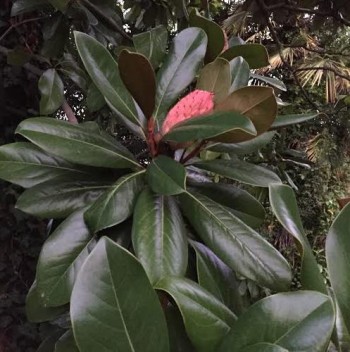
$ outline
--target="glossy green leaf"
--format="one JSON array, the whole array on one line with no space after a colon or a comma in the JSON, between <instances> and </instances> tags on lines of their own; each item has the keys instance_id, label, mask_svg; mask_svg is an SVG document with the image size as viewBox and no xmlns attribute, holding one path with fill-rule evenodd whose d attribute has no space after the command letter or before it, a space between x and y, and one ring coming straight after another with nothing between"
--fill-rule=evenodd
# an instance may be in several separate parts
<instances>
[{"instance_id":1,"label":"glossy green leaf","mask_svg":"<svg viewBox=\"0 0 350 352\"><path fill-rule=\"evenodd\" d=\"M186 189L186 171L182 164L164 155L160 155L151 162L147 169L147 179L148 183L153 191L158 194L165 195L173 195L181 193Z\"/></svg>"},{"instance_id":2,"label":"glossy green leaf","mask_svg":"<svg viewBox=\"0 0 350 352\"><path fill-rule=\"evenodd\" d=\"M287 91L287 88L285 84L280 80L276 78L269 77L251 73L250 76L250 78L258 80L268 84L271 86L276 88L282 91Z\"/></svg>"},{"instance_id":3,"label":"glossy green leaf","mask_svg":"<svg viewBox=\"0 0 350 352\"><path fill-rule=\"evenodd\" d=\"M349 306L350 284L349 274L350 268L350 260L348 251L350 247L350 203L343 208L334 221L328 233L326 240L326 252L327 266L328 268L330 281L345 324L348 331L350 331L350 304Z\"/></svg>"},{"instance_id":4,"label":"glossy green leaf","mask_svg":"<svg viewBox=\"0 0 350 352\"><path fill-rule=\"evenodd\" d=\"M135 173L126 175L121 178L113 185L108 188L88 209L85 214L85 220L88 226L93 233L118 224L124 221L132 214L136 199L144 184L143 180L145 170Z\"/></svg>"},{"instance_id":5,"label":"glossy green leaf","mask_svg":"<svg viewBox=\"0 0 350 352\"><path fill-rule=\"evenodd\" d=\"M170 352L194 352L194 347L187 335L180 311L179 312L178 308L168 304L168 305L165 311L169 334Z\"/></svg>"},{"instance_id":6,"label":"glossy green leaf","mask_svg":"<svg viewBox=\"0 0 350 352\"><path fill-rule=\"evenodd\" d=\"M289 351L308 352L323 352L327 349L334 325L334 313L332 304L328 296L312 291L300 291L273 295L259 301L252 306L244 313L239 318L229 334L225 338L217 352L229 352L258 351L253 346L260 343L269 343L274 344L283 349L277 349L278 352L285 350ZM266 349L270 352L277 350Z\"/></svg>"},{"instance_id":7,"label":"glossy green leaf","mask_svg":"<svg viewBox=\"0 0 350 352\"><path fill-rule=\"evenodd\" d=\"M111 186L108 184L96 181L65 181L61 182L55 179L38 185L25 191L17 200L16 207L26 213L43 218L64 218L71 214L72 212L92 203L104 192Z\"/></svg>"},{"instance_id":8,"label":"glossy green leaf","mask_svg":"<svg viewBox=\"0 0 350 352\"><path fill-rule=\"evenodd\" d=\"M256 152L264 147L269 143L270 143L276 134L277 133L273 131L269 131L262 134L250 140L238 143L227 143L229 144L221 143L213 144L212 146L208 145L208 149L214 152L225 153L239 155L245 155L250 154Z\"/></svg>"},{"instance_id":9,"label":"glossy green leaf","mask_svg":"<svg viewBox=\"0 0 350 352\"><path fill-rule=\"evenodd\" d=\"M120 77L119 72L118 65L107 49L95 39L84 33L78 32L74 32L75 37L75 41L78 51L86 69L94 83L105 97L120 115L129 120L133 123L141 127L145 127L145 120L140 118L133 100L130 94L126 89Z\"/></svg>"},{"instance_id":10,"label":"glossy green leaf","mask_svg":"<svg viewBox=\"0 0 350 352\"><path fill-rule=\"evenodd\" d=\"M133 155L124 147L107 134L94 132L79 125L69 124L69 123L51 118L30 118L21 122L17 128L16 133L20 134L42 149L51 154L56 155L74 163L99 167L116 168L140 167Z\"/></svg>"},{"instance_id":11,"label":"glossy green leaf","mask_svg":"<svg viewBox=\"0 0 350 352\"><path fill-rule=\"evenodd\" d=\"M184 142L207 139L216 137L216 139L223 139L228 142L234 142L235 136L231 137L231 133L238 131L242 134L252 137L256 135L256 130L251 120L237 112L229 112L226 111L222 112L215 112L209 115L198 116L184 121L174 125L168 133L163 136L164 140L176 142Z\"/></svg>"},{"instance_id":12,"label":"glossy green leaf","mask_svg":"<svg viewBox=\"0 0 350 352\"><path fill-rule=\"evenodd\" d=\"M320 115L317 113L310 113L308 114L299 114L285 115L281 115L277 116L270 128L275 129L284 127L288 126L305 122L315 118Z\"/></svg>"},{"instance_id":13,"label":"glossy green leaf","mask_svg":"<svg viewBox=\"0 0 350 352\"><path fill-rule=\"evenodd\" d=\"M157 288L166 292L174 299L182 315L187 334L194 346L196 351L201 352L210 352L215 351L221 340L229 331L231 326L234 324L236 317L228 308L207 291L192 281L185 279L169 277L162 280L157 284Z\"/></svg>"},{"instance_id":14,"label":"glossy green leaf","mask_svg":"<svg viewBox=\"0 0 350 352\"><path fill-rule=\"evenodd\" d=\"M280 178L273 172L268 169L261 166L252 164L247 162L236 159L231 160L227 160L219 159L220 160L202 161L193 163L193 165L199 168L219 175L237 181L247 184L260 187L267 187L271 184L276 183L281 183Z\"/></svg>"},{"instance_id":15,"label":"glossy green leaf","mask_svg":"<svg viewBox=\"0 0 350 352\"><path fill-rule=\"evenodd\" d=\"M91 83L88 89L86 99L87 108L88 108L90 112L95 112L99 110L105 106L106 102L104 97L98 89L94 83Z\"/></svg>"},{"instance_id":16,"label":"glossy green leaf","mask_svg":"<svg viewBox=\"0 0 350 352\"><path fill-rule=\"evenodd\" d=\"M37 265L37 273L36 277L37 283L37 289L43 302L49 306L59 306L69 302L73 286L79 271L83 263L88 256L94 241L84 221L84 210L79 210L70 216L58 226L45 242L42 248Z\"/></svg>"},{"instance_id":17,"label":"glossy green leaf","mask_svg":"<svg viewBox=\"0 0 350 352\"><path fill-rule=\"evenodd\" d=\"M194 249L196 253L196 265L198 281L200 285L211 293L237 315L241 314L244 309L245 303L239 291L239 282L234 272L222 261L207 247L199 242L191 241L191 245Z\"/></svg>"},{"instance_id":18,"label":"glossy green leaf","mask_svg":"<svg viewBox=\"0 0 350 352\"><path fill-rule=\"evenodd\" d=\"M273 89L268 87L254 86L248 86L235 91L232 93L223 101L215 107L215 111L233 111L241 114L249 118L253 123L256 129L258 135L259 135L265 132L269 129L276 117L277 111L277 104ZM239 131L235 131L228 134L236 142L241 142L247 140L252 139L252 136L247 135ZM217 138L218 141L225 142L222 138Z\"/></svg>"},{"instance_id":19,"label":"glossy green leaf","mask_svg":"<svg viewBox=\"0 0 350 352\"><path fill-rule=\"evenodd\" d=\"M248 85L248 83L250 75L250 69L248 64L243 58L239 56L230 61L229 62L230 66L231 78L231 85L229 90L229 94L236 90L244 87Z\"/></svg>"},{"instance_id":20,"label":"glossy green leaf","mask_svg":"<svg viewBox=\"0 0 350 352\"><path fill-rule=\"evenodd\" d=\"M244 352L290 352L287 350L277 345L269 343L257 343L257 344L249 346L240 351Z\"/></svg>"},{"instance_id":21,"label":"glossy green leaf","mask_svg":"<svg viewBox=\"0 0 350 352\"><path fill-rule=\"evenodd\" d=\"M133 53L124 49L119 56L118 62L120 75L126 87L140 107L146 118L150 118L154 110L155 104L156 80L154 71L148 59L143 54Z\"/></svg>"},{"instance_id":22,"label":"glossy green leaf","mask_svg":"<svg viewBox=\"0 0 350 352\"><path fill-rule=\"evenodd\" d=\"M79 351L76 345L72 331L73 330L69 330L61 336L58 340L55 345L55 351L53 352L79 352Z\"/></svg>"},{"instance_id":23,"label":"glossy green leaf","mask_svg":"<svg viewBox=\"0 0 350 352\"><path fill-rule=\"evenodd\" d=\"M301 282L303 289L308 289L327 293L327 289L322 275L320 271L316 260L313 254L312 249L306 237L305 231L304 231L299 213L295 195L292 189L286 185L271 184L269 188L269 196L272 210L278 220L287 231L295 238L298 249L301 255Z\"/></svg>"},{"instance_id":24,"label":"glossy green leaf","mask_svg":"<svg viewBox=\"0 0 350 352\"><path fill-rule=\"evenodd\" d=\"M212 21L198 14L197 10L192 10L189 16L189 25L192 27L198 27L204 30L207 35L208 39L207 49L206 56L206 61L209 62L213 61L223 50L225 45L225 36L224 32L219 25Z\"/></svg>"},{"instance_id":25,"label":"glossy green leaf","mask_svg":"<svg viewBox=\"0 0 350 352\"><path fill-rule=\"evenodd\" d=\"M87 176L89 170L72 164L58 157L52 156L46 153L41 149L30 143L20 142L0 146L0 178L19 185L25 188L32 187L40 183L59 177L65 176L68 178L74 178Z\"/></svg>"},{"instance_id":26,"label":"glossy green leaf","mask_svg":"<svg viewBox=\"0 0 350 352\"><path fill-rule=\"evenodd\" d=\"M48 4L46 0L16 0L13 4L11 10L11 16L16 16L30 12L34 11L43 7Z\"/></svg>"},{"instance_id":27,"label":"glossy green leaf","mask_svg":"<svg viewBox=\"0 0 350 352\"><path fill-rule=\"evenodd\" d=\"M206 51L207 41L207 37L204 31L198 28L189 28L180 32L174 39L169 52L157 75L156 107L153 116L159 128L168 110L187 86L192 82L203 60Z\"/></svg>"},{"instance_id":28,"label":"glossy green leaf","mask_svg":"<svg viewBox=\"0 0 350 352\"><path fill-rule=\"evenodd\" d=\"M48 115L54 113L62 104L64 100L64 87L63 83L56 70L52 69L47 69L42 75L39 80L38 86L41 94L40 107L40 113L43 115Z\"/></svg>"},{"instance_id":29,"label":"glossy green leaf","mask_svg":"<svg viewBox=\"0 0 350 352\"><path fill-rule=\"evenodd\" d=\"M289 265L279 252L275 248L256 232L235 216L223 206L207 197L197 193L192 194L188 193L180 196L180 203L184 214L198 235L211 250L227 265L233 270L239 274L254 281L260 285L278 291L287 289L291 281L291 274Z\"/></svg>"},{"instance_id":30,"label":"glossy green leaf","mask_svg":"<svg viewBox=\"0 0 350 352\"><path fill-rule=\"evenodd\" d=\"M255 69L265 67L269 65L269 61L268 54L266 49L263 45L259 44L243 44L241 45L237 45L230 48L221 54L220 56L230 61L235 58L241 56L248 64L251 69Z\"/></svg>"},{"instance_id":31,"label":"glossy green leaf","mask_svg":"<svg viewBox=\"0 0 350 352\"><path fill-rule=\"evenodd\" d=\"M79 274L73 290L71 302L71 316L74 335L80 352L95 352L101 350L108 351L139 352L169 351L168 338L166 323L159 300L148 279L140 263L127 251L104 236L96 246L83 266Z\"/></svg>"},{"instance_id":32,"label":"glossy green leaf","mask_svg":"<svg viewBox=\"0 0 350 352\"><path fill-rule=\"evenodd\" d=\"M149 189L145 189L138 198L135 208L133 220L132 237L133 247L138 258L141 262L152 284L156 284L161 278L172 276L184 276L187 268L188 249L185 226L180 212L174 198L160 195L153 194Z\"/></svg>"},{"instance_id":33,"label":"glossy green leaf","mask_svg":"<svg viewBox=\"0 0 350 352\"><path fill-rule=\"evenodd\" d=\"M57 342L62 335L62 333L63 333L61 329L57 330L58 329L53 329L56 330L52 333L49 333L48 335L43 341L40 345L36 352L55 352L55 346Z\"/></svg>"},{"instance_id":34,"label":"glossy green leaf","mask_svg":"<svg viewBox=\"0 0 350 352\"><path fill-rule=\"evenodd\" d=\"M230 75L230 65L228 61L222 58L218 58L211 63L205 66L200 72L199 76L197 80L197 84L196 89L208 91L214 93L214 99L215 103L218 103L225 99L229 93L230 86L231 82Z\"/></svg>"},{"instance_id":35,"label":"glossy green leaf","mask_svg":"<svg viewBox=\"0 0 350 352\"><path fill-rule=\"evenodd\" d=\"M133 38L133 42L137 51L147 57L151 63L154 69L157 69L163 60L166 53L166 49L168 44L168 34L167 29L163 26L157 26L149 31L134 35Z\"/></svg>"},{"instance_id":36,"label":"glossy green leaf","mask_svg":"<svg viewBox=\"0 0 350 352\"><path fill-rule=\"evenodd\" d=\"M26 316L29 321L33 323L39 323L49 321L55 319L69 309L65 306L57 307L51 307L45 306L39 293L37 287L36 281L35 280L29 291L26 298L25 306Z\"/></svg>"},{"instance_id":37,"label":"glossy green leaf","mask_svg":"<svg viewBox=\"0 0 350 352\"><path fill-rule=\"evenodd\" d=\"M194 184L195 190L210 198L216 202L227 207L229 211L230 211L249 226L255 228L260 226L264 220L265 216L265 209L259 201L246 191L231 184L217 183L202 182Z\"/></svg>"}]
</instances>

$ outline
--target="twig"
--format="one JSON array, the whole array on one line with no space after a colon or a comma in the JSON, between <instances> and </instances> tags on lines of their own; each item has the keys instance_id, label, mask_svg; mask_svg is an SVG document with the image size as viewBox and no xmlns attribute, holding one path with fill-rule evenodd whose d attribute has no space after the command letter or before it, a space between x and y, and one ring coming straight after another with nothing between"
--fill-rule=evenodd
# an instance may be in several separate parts
<instances>
[{"instance_id":1,"label":"twig","mask_svg":"<svg viewBox=\"0 0 350 352\"><path fill-rule=\"evenodd\" d=\"M27 19L17 23L11 24L9 28L2 34L0 38L0 43L11 31L11 30L26 23L37 21L41 19L43 19L43 17L37 17L35 18Z\"/></svg>"},{"instance_id":2,"label":"twig","mask_svg":"<svg viewBox=\"0 0 350 352\"><path fill-rule=\"evenodd\" d=\"M350 26L350 21L344 18L342 14L338 12L324 12L322 11L299 7L293 5L289 5L284 3L280 3L275 5L267 6L265 4L264 8L268 11L271 11L279 9L285 9L294 12L317 15L323 17L331 17L337 20L347 26ZM257 1L260 3L260 0Z\"/></svg>"},{"instance_id":3,"label":"twig","mask_svg":"<svg viewBox=\"0 0 350 352\"><path fill-rule=\"evenodd\" d=\"M196 148L194 148L184 159L183 157L182 163L184 164L195 156L200 152L202 148L207 142L205 141L201 141Z\"/></svg>"},{"instance_id":4,"label":"twig","mask_svg":"<svg viewBox=\"0 0 350 352\"><path fill-rule=\"evenodd\" d=\"M101 18L108 26L121 34L126 40L131 41L132 41L132 39L123 29L123 28L113 21L110 17L106 16L104 12L101 11L101 10L88 0L80 0L80 2L86 6L91 12Z\"/></svg>"},{"instance_id":5,"label":"twig","mask_svg":"<svg viewBox=\"0 0 350 352\"><path fill-rule=\"evenodd\" d=\"M265 3L264 0L257 0L262 12L266 19L267 25L269 29L270 33L276 44L282 61L285 66L289 70L293 77L296 83L300 89L302 93L305 98L313 108L314 109L319 110L319 108L311 99L301 83L297 74L287 60L284 58L283 53L283 46L271 22L270 21L270 15L268 11L268 8Z\"/></svg>"}]
</instances>

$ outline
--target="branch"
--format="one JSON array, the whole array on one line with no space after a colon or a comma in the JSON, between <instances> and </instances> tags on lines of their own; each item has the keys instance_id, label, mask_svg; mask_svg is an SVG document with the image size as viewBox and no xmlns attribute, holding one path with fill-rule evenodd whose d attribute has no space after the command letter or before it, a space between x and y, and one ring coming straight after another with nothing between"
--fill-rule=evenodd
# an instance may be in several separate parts
<instances>
[{"instance_id":1,"label":"branch","mask_svg":"<svg viewBox=\"0 0 350 352\"><path fill-rule=\"evenodd\" d=\"M125 32L123 28L113 21L110 17L106 16L104 12L103 12L97 7L88 0L80 0L80 2L86 6L93 14L98 16L99 17L112 29L116 31L120 34L121 34L123 38L129 41L132 41L132 38Z\"/></svg>"},{"instance_id":2,"label":"branch","mask_svg":"<svg viewBox=\"0 0 350 352\"><path fill-rule=\"evenodd\" d=\"M78 124L78 121L72 109L66 100L65 98L64 101L62 105L62 109L63 109L67 117L69 122L73 124Z\"/></svg>"},{"instance_id":3,"label":"branch","mask_svg":"<svg viewBox=\"0 0 350 352\"><path fill-rule=\"evenodd\" d=\"M301 83L297 74L287 60L284 58L283 53L283 46L273 26L270 21L270 15L268 11L268 8L265 3L264 0L257 0L262 12L266 19L267 25L269 29L270 33L272 37L276 43L278 50L279 54L284 65L285 65L292 75L296 83L300 89L302 93L305 98L313 108L314 109L319 110L319 107L311 99Z\"/></svg>"},{"instance_id":4,"label":"branch","mask_svg":"<svg viewBox=\"0 0 350 352\"><path fill-rule=\"evenodd\" d=\"M269 6L264 6L267 12L268 11L272 11L278 9L285 9L294 12L317 15L323 17L331 17L342 23L347 26L350 26L350 21L344 18L342 14L339 12L324 12L322 11L305 8L290 5L283 3L279 3L281 4L277 4ZM260 3L260 0L257 1Z\"/></svg>"},{"instance_id":5,"label":"branch","mask_svg":"<svg viewBox=\"0 0 350 352\"><path fill-rule=\"evenodd\" d=\"M11 31L11 30L26 23L38 21L39 20L44 18L42 17L35 17L37 18L32 18L21 21L17 23L11 24L9 28L2 34L0 38L0 43Z\"/></svg>"},{"instance_id":6,"label":"branch","mask_svg":"<svg viewBox=\"0 0 350 352\"><path fill-rule=\"evenodd\" d=\"M344 79L350 81L350 76L348 75L344 75L340 73L335 69L334 68L322 67L301 67L303 68L298 68L294 69L294 72L305 71L318 71L316 70L330 71L334 73L335 75Z\"/></svg>"}]
</instances>

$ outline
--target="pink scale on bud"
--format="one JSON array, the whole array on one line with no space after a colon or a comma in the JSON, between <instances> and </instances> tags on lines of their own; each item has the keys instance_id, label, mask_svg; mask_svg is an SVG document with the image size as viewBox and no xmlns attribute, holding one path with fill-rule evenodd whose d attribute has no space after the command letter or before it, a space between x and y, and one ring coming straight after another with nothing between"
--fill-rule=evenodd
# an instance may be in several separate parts
<instances>
[{"instance_id":1,"label":"pink scale on bud","mask_svg":"<svg viewBox=\"0 0 350 352\"><path fill-rule=\"evenodd\" d=\"M166 134L175 125L185 120L195 117L210 113L214 107L214 94L210 92L201 90L195 90L187 95L183 98L171 109L166 117L162 126L162 135Z\"/></svg>"}]
</instances>

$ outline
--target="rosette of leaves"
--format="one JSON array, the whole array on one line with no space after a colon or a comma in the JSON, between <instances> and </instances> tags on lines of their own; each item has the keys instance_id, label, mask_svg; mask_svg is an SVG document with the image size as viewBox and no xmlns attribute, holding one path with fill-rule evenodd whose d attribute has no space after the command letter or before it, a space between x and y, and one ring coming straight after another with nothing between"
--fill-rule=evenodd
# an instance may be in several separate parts
<instances>
[{"instance_id":1,"label":"rosette of leaves","mask_svg":"<svg viewBox=\"0 0 350 352\"><path fill-rule=\"evenodd\" d=\"M266 143L270 137L268 130L288 119L277 117L277 104L272 88L248 86L249 67L242 57L225 58L221 55L225 45L218 49L212 42L215 38L206 24L198 23L198 27L189 28L177 34L166 56L166 34L162 27L154 29L140 41L136 37L134 49L122 51L117 62L103 45L88 35L75 32L76 45L85 68L107 103L125 125L148 144L150 160L140 163L132 153L92 122L75 125L49 118L32 118L22 121L16 133L27 140L0 147L0 177L26 188L17 203L17 208L35 216L54 219L58 222L42 248L37 267L36 279L27 297L27 316L33 322L54 321L56 328L41 345L41 350L94 352L99 350L110 351L221 351L286 351L295 344L300 351L323 351L329 342L334 323L333 305L325 294L310 291L276 294L250 307L241 294L239 280L243 278L274 292L288 291L291 281L291 271L287 262L277 250L255 230L264 218L264 210L259 201L242 189L226 183L213 183L212 173L243 183L264 188L282 184L278 176L268 169L238 160L234 151ZM201 151L215 146L218 154L214 160L200 160ZM245 341L234 338L242 329L254 331Z\"/></svg>"}]
</instances>

